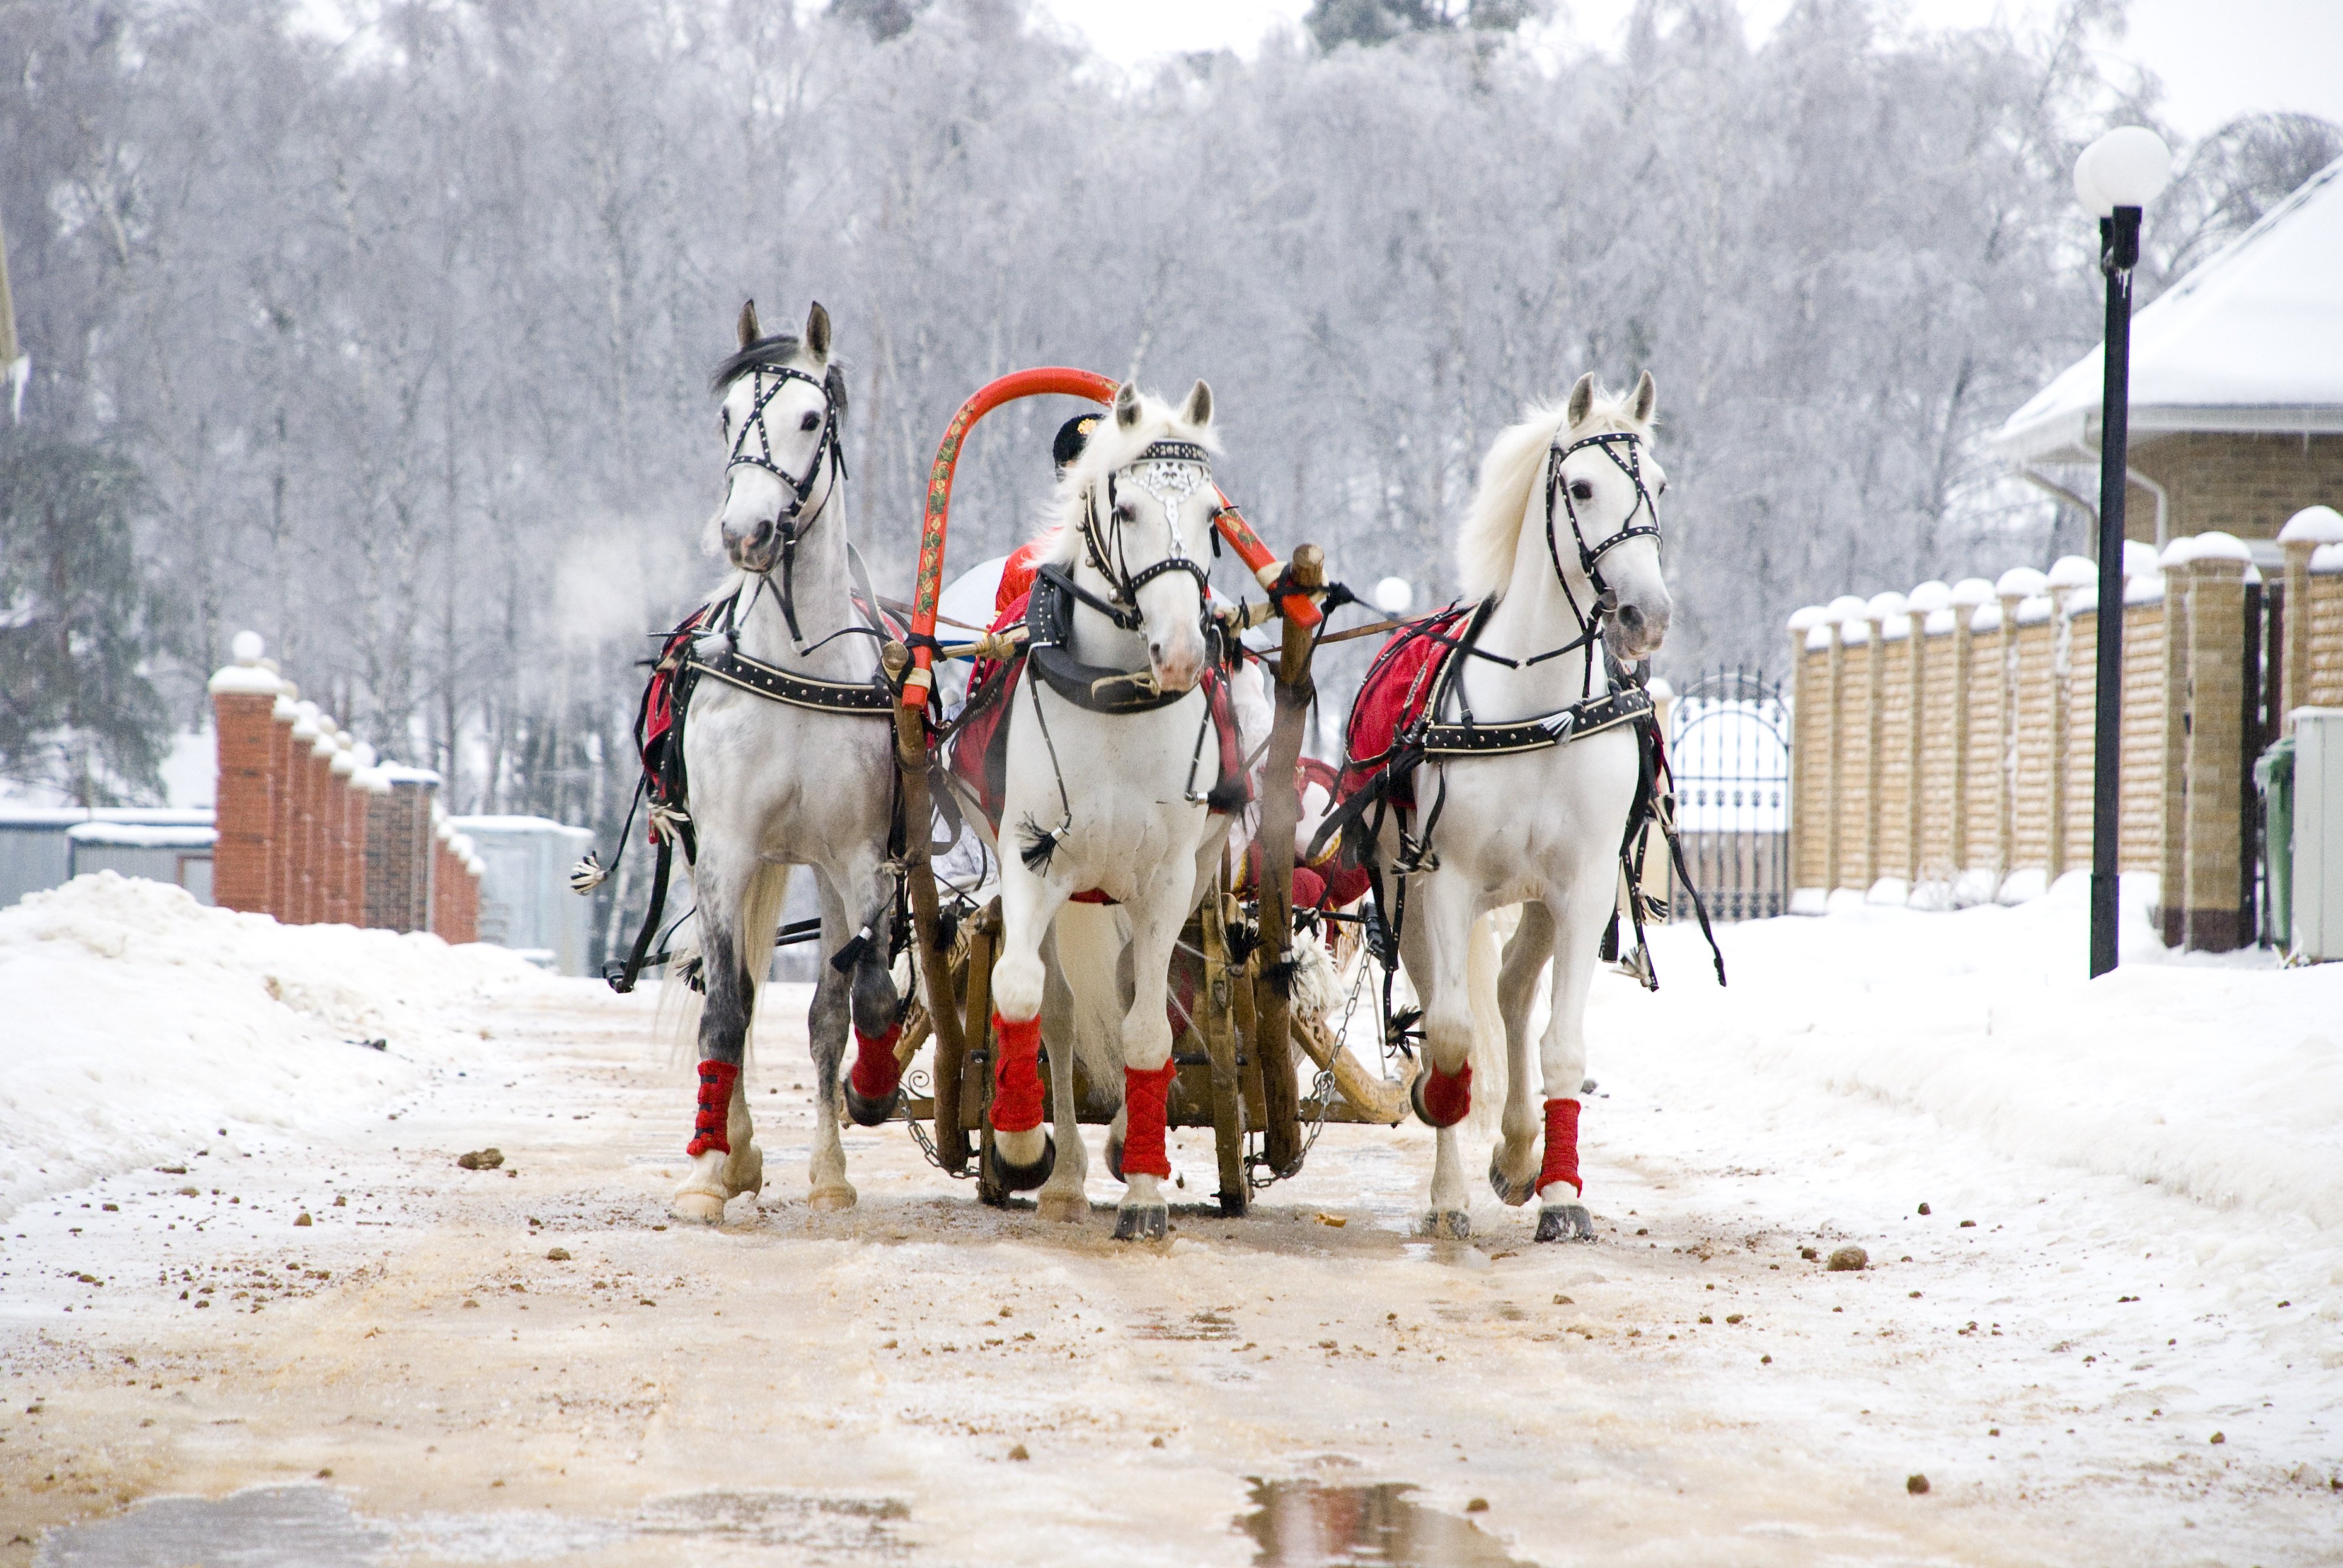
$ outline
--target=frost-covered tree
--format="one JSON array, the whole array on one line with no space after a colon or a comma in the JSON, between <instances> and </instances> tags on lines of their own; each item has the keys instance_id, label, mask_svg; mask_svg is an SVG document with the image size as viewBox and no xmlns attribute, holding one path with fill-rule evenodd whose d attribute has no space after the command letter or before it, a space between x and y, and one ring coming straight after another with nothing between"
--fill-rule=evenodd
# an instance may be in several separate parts
<instances>
[{"instance_id":1,"label":"frost-covered tree","mask_svg":"<svg viewBox=\"0 0 2343 1568\"><path fill-rule=\"evenodd\" d=\"M132 516L142 491L136 468L116 455L23 430L0 428L0 778L88 807L160 798L158 763L169 732L165 707L142 668L146 652L160 630L146 568L134 545Z\"/></svg>"}]
</instances>

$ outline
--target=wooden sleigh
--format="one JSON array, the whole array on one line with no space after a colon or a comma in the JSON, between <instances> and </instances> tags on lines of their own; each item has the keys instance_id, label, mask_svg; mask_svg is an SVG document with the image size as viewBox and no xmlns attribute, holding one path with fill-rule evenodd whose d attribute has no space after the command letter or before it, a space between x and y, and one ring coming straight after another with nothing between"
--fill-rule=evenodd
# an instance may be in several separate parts
<instances>
[{"instance_id":1,"label":"wooden sleigh","mask_svg":"<svg viewBox=\"0 0 2343 1568\"><path fill-rule=\"evenodd\" d=\"M1172 1053L1179 1070L1167 1104L1170 1126L1213 1129L1220 1208L1228 1215L1245 1213L1254 1190L1298 1171L1316 1127L1326 1121L1395 1123L1409 1112L1408 1086L1362 1065L1324 1022L1297 1020L1287 998L1279 960L1292 949L1294 833L1301 808L1293 780L1312 694L1310 663L1325 583L1322 551L1305 543L1280 562L1223 494L1214 527L1269 598L1253 618L1282 622L1280 646L1262 660L1273 693L1274 718L1267 751L1256 885L1241 892L1232 887L1228 858L1182 934L1193 998ZM917 1131L931 1122L932 1158L951 1175L968 1175L972 1154L980 1197L998 1205L1008 1197L993 1176L989 1108L994 1079L990 981L1001 930L1000 901L945 911L925 830L908 832L905 862L920 989L896 1052L907 1067L921 1046L933 1042L930 1093L911 1097L906 1110ZM937 736L934 658L964 651L936 642L953 475L969 430L991 410L1025 397L1064 394L1111 404L1117 383L1079 368L1048 367L1020 371L990 383L961 405L940 439L928 486L910 640L887 643L881 663L903 694L894 718L906 823L931 822L930 769ZM1082 1122L1111 1122L1118 1108L1117 1087L1076 1083Z\"/></svg>"}]
</instances>

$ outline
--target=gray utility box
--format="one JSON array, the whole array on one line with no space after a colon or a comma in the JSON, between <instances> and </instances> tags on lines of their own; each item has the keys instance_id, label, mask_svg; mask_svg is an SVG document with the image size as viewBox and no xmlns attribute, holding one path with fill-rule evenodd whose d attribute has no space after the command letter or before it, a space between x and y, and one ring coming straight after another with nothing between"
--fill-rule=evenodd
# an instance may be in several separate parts
<instances>
[{"instance_id":1,"label":"gray utility box","mask_svg":"<svg viewBox=\"0 0 2343 1568\"><path fill-rule=\"evenodd\" d=\"M2294 710L2295 763L2292 888L2292 950L2295 956L2315 961L2343 960L2343 708L2304 708Z\"/></svg>"},{"instance_id":2,"label":"gray utility box","mask_svg":"<svg viewBox=\"0 0 2343 1568\"><path fill-rule=\"evenodd\" d=\"M592 901L571 891L568 882L570 869L593 844L591 831L538 817L476 816L449 819L449 826L470 839L486 869L481 879L478 933L479 940L517 950L532 961L558 975L588 975Z\"/></svg>"}]
</instances>

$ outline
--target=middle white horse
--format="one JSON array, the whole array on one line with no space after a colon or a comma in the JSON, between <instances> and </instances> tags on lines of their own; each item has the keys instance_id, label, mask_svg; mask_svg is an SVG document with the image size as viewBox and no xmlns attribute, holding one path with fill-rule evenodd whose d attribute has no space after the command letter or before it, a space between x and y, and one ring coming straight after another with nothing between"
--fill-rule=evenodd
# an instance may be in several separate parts
<instances>
[{"instance_id":1,"label":"middle white horse","mask_svg":"<svg viewBox=\"0 0 2343 1568\"><path fill-rule=\"evenodd\" d=\"M1043 1130L1039 1058L1045 986L1044 938L1071 898L1092 890L1119 904L1128 937L1120 973L1066 975L1074 986L1121 986L1120 1044L1100 1066L1121 1068L1124 1106L1109 1138L1127 1187L1114 1230L1118 1239L1160 1239L1167 1231L1165 1121L1173 1040L1165 1000L1173 943L1210 879L1227 832L1221 756L1202 681L1215 652L1204 598L1218 495L1210 472L1212 393L1200 380L1177 410L1126 384L1061 484L1054 530L1045 536L1034 594L1051 598L1065 635L1048 648L1040 614L1024 676L1013 694L1001 828L1003 940L991 978L997 1080L990 1117L1001 1183L1011 1190L1039 1184L1042 1215L1070 1221L1085 1214L1086 1157L1077 1128L1073 1065L1052 1041L1052 1121L1070 1134L1062 1149Z\"/></svg>"}]
</instances>

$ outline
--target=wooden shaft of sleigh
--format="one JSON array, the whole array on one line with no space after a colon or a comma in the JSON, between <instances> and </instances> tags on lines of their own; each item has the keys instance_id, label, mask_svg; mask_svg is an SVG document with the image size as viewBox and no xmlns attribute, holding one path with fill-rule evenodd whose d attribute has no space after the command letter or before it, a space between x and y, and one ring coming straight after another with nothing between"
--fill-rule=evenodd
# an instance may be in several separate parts
<instances>
[{"instance_id":1,"label":"wooden shaft of sleigh","mask_svg":"<svg viewBox=\"0 0 2343 1568\"><path fill-rule=\"evenodd\" d=\"M930 792L925 707L899 706L895 710L897 757L901 785L907 874L920 970L926 993L926 1010L935 1042L934 1089L938 1152L948 1170L964 1170L968 1153L967 1141L959 1125L960 1079L966 1046L949 971L948 956L940 947L937 891L929 854L932 808ZM890 678L900 680L909 668L910 649L892 640L882 648L881 661Z\"/></svg>"},{"instance_id":2,"label":"wooden shaft of sleigh","mask_svg":"<svg viewBox=\"0 0 2343 1568\"><path fill-rule=\"evenodd\" d=\"M1291 1044L1291 1003L1269 977L1292 946L1292 889L1300 800L1294 783L1312 690L1310 678L1311 628L1291 616L1283 621L1283 639L1274 683L1275 712L1266 766L1259 840L1263 850L1258 898L1262 958L1255 967L1253 999L1265 1111L1264 1151L1273 1171L1285 1171L1301 1151L1298 1096ZM1297 586L1312 589L1323 585L1323 555L1318 546L1304 543L1294 550L1289 569Z\"/></svg>"}]
</instances>

